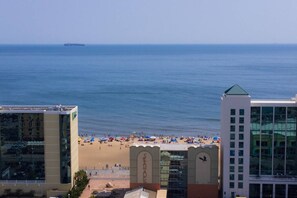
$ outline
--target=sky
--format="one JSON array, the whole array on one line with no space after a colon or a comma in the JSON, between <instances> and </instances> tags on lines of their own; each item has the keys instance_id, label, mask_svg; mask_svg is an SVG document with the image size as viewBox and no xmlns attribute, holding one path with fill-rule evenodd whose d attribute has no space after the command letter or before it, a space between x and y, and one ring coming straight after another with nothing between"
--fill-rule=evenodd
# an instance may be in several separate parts
<instances>
[{"instance_id":1,"label":"sky","mask_svg":"<svg viewBox=\"0 0 297 198\"><path fill-rule=\"evenodd\" d=\"M271 44L280 43L297 43L297 0L70 0L0 0L0 44L58 44L70 42L92 44L227 44L242 44L267 43Z\"/></svg>"}]
</instances>

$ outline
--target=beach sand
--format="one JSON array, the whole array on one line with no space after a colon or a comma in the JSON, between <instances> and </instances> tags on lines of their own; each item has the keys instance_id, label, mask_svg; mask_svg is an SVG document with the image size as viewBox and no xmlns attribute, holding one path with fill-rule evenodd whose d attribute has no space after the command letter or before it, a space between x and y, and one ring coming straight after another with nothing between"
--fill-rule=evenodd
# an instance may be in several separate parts
<instances>
[{"instance_id":1,"label":"beach sand","mask_svg":"<svg viewBox=\"0 0 297 198\"><path fill-rule=\"evenodd\" d=\"M97 140L92 143L94 144L86 143L81 143L77 146L79 146L79 168L82 169L106 169L106 165L107 165L109 169L115 165L116 164L122 165L120 166L123 167L129 167L129 147L132 143L132 141L130 142L117 142L117 141L102 143L100 144Z\"/></svg>"}]
</instances>

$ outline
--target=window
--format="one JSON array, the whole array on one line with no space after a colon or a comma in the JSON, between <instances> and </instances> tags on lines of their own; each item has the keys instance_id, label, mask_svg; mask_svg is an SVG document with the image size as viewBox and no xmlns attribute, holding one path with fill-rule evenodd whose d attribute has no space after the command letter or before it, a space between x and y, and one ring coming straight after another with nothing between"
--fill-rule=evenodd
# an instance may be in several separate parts
<instances>
[{"instance_id":1,"label":"window","mask_svg":"<svg viewBox=\"0 0 297 198\"><path fill-rule=\"evenodd\" d=\"M235 122L235 117L231 117L230 119L230 123L234 124Z\"/></svg>"},{"instance_id":2,"label":"window","mask_svg":"<svg viewBox=\"0 0 297 198\"><path fill-rule=\"evenodd\" d=\"M235 163L235 159L234 158L230 158L230 164L234 164Z\"/></svg>"},{"instance_id":3,"label":"window","mask_svg":"<svg viewBox=\"0 0 297 198\"><path fill-rule=\"evenodd\" d=\"M238 188L242 188L241 189L243 188L243 183L241 182L238 183Z\"/></svg>"},{"instance_id":4,"label":"window","mask_svg":"<svg viewBox=\"0 0 297 198\"><path fill-rule=\"evenodd\" d=\"M234 174L230 174L229 177L230 180L234 180Z\"/></svg>"},{"instance_id":5,"label":"window","mask_svg":"<svg viewBox=\"0 0 297 198\"><path fill-rule=\"evenodd\" d=\"M266 141L262 141L261 144L262 147L267 147L268 146L268 142Z\"/></svg>"},{"instance_id":6,"label":"window","mask_svg":"<svg viewBox=\"0 0 297 198\"><path fill-rule=\"evenodd\" d=\"M239 119L239 123L242 124L244 123L244 117L240 117Z\"/></svg>"},{"instance_id":7,"label":"window","mask_svg":"<svg viewBox=\"0 0 297 198\"><path fill-rule=\"evenodd\" d=\"M235 140L235 134L230 134L230 138L231 140Z\"/></svg>"},{"instance_id":8,"label":"window","mask_svg":"<svg viewBox=\"0 0 297 198\"><path fill-rule=\"evenodd\" d=\"M240 109L239 111L239 115L244 115L244 109Z\"/></svg>"},{"instance_id":9,"label":"window","mask_svg":"<svg viewBox=\"0 0 297 198\"><path fill-rule=\"evenodd\" d=\"M239 127L239 132L244 132L244 127L245 126L241 125Z\"/></svg>"},{"instance_id":10,"label":"window","mask_svg":"<svg viewBox=\"0 0 297 198\"><path fill-rule=\"evenodd\" d=\"M235 150L230 150L230 156L235 156Z\"/></svg>"},{"instance_id":11,"label":"window","mask_svg":"<svg viewBox=\"0 0 297 198\"><path fill-rule=\"evenodd\" d=\"M243 140L244 138L244 134L239 134L239 140Z\"/></svg>"},{"instance_id":12,"label":"window","mask_svg":"<svg viewBox=\"0 0 297 198\"><path fill-rule=\"evenodd\" d=\"M235 142L230 142L230 148L235 148Z\"/></svg>"},{"instance_id":13,"label":"window","mask_svg":"<svg viewBox=\"0 0 297 198\"><path fill-rule=\"evenodd\" d=\"M239 142L238 146L240 147L238 148L243 148L244 146L244 142Z\"/></svg>"},{"instance_id":14,"label":"window","mask_svg":"<svg viewBox=\"0 0 297 198\"><path fill-rule=\"evenodd\" d=\"M238 176L238 180L242 181L243 179L243 174L239 174Z\"/></svg>"},{"instance_id":15,"label":"window","mask_svg":"<svg viewBox=\"0 0 297 198\"><path fill-rule=\"evenodd\" d=\"M244 152L243 150L239 150L239 156L243 156Z\"/></svg>"},{"instance_id":16,"label":"window","mask_svg":"<svg viewBox=\"0 0 297 198\"><path fill-rule=\"evenodd\" d=\"M243 166L238 166L238 172L243 172Z\"/></svg>"},{"instance_id":17,"label":"window","mask_svg":"<svg viewBox=\"0 0 297 198\"><path fill-rule=\"evenodd\" d=\"M243 158L239 158L238 161L239 164L243 164Z\"/></svg>"},{"instance_id":18,"label":"window","mask_svg":"<svg viewBox=\"0 0 297 198\"><path fill-rule=\"evenodd\" d=\"M233 132L235 132L235 125L231 125L230 127L230 131Z\"/></svg>"},{"instance_id":19,"label":"window","mask_svg":"<svg viewBox=\"0 0 297 198\"><path fill-rule=\"evenodd\" d=\"M230 166L229 169L230 172L234 172L234 166Z\"/></svg>"},{"instance_id":20,"label":"window","mask_svg":"<svg viewBox=\"0 0 297 198\"><path fill-rule=\"evenodd\" d=\"M230 188L234 188L234 182L230 182L229 185Z\"/></svg>"},{"instance_id":21,"label":"window","mask_svg":"<svg viewBox=\"0 0 297 198\"><path fill-rule=\"evenodd\" d=\"M230 112L231 115L235 115L236 113L235 109L231 109Z\"/></svg>"}]
</instances>

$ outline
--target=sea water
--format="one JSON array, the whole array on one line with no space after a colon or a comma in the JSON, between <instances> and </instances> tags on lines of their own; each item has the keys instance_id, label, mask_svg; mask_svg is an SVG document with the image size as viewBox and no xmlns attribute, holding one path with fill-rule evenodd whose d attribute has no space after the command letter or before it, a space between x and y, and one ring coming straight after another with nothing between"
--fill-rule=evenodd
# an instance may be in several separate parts
<instances>
[{"instance_id":1,"label":"sea water","mask_svg":"<svg viewBox=\"0 0 297 198\"><path fill-rule=\"evenodd\" d=\"M220 98L226 89L237 83L243 88L255 99L268 98L292 98L297 92L297 45L90 45L82 46L44 45L0 45L0 104L9 105L79 105L79 133L95 134L99 136L106 134L120 135L129 134L134 131L150 134L185 135L219 135L220 121Z\"/></svg>"}]
</instances>

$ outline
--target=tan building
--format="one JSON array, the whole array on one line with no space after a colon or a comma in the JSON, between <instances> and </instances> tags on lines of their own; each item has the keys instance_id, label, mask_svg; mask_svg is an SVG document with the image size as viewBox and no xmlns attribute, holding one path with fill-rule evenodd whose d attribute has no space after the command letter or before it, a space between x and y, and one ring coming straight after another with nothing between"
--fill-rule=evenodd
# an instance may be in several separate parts
<instances>
[{"instance_id":1,"label":"tan building","mask_svg":"<svg viewBox=\"0 0 297 198\"><path fill-rule=\"evenodd\" d=\"M218 198L218 147L215 145L200 145L174 144L159 144L157 145L143 144L141 145L134 145L130 147L130 188L143 187L155 191L162 189L167 190L167 197L173 198L177 197L200 198Z\"/></svg>"},{"instance_id":2,"label":"tan building","mask_svg":"<svg viewBox=\"0 0 297 198\"><path fill-rule=\"evenodd\" d=\"M0 106L0 195L9 190L13 192L19 189L24 192L33 191L39 196L45 195L48 197L66 194L73 185L74 175L78 170L78 108L75 106Z\"/></svg>"}]
</instances>

